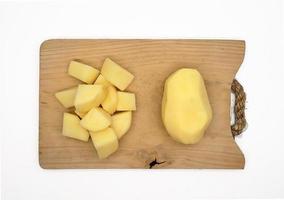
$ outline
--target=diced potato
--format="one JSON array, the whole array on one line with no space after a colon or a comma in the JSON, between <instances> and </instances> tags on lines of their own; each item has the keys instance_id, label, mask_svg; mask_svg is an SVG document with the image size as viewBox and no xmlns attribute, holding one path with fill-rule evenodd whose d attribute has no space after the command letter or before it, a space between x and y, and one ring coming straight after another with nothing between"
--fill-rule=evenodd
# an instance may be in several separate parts
<instances>
[{"instance_id":1,"label":"diced potato","mask_svg":"<svg viewBox=\"0 0 284 200\"><path fill-rule=\"evenodd\" d=\"M130 84L134 78L134 76L129 72L125 69L108 58L106 58L103 64L101 71L101 73L105 79L109 81L112 84L121 90L125 90Z\"/></svg>"},{"instance_id":2,"label":"diced potato","mask_svg":"<svg viewBox=\"0 0 284 200\"><path fill-rule=\"evenodd\" d=\"M68 72L68 74L84 82L89 84L93 83L98 76L100 72L96 69L88 65L75 61L71 61L69 65Z\"/></svg>"},{"instance_id":3,"label":"diced potato","mask_svg":"<svg viewBox=\"0 0 284 200\"><path fill-rule=\"evenodd\" d=\"M63 118L63 124L62 133L64 136L84 141L88 141L90 134L94 146L100 159L106 158L113 154L119 148L119 139L124 136L131 127L132 117L132 111L136 110L136 101L134 93L124 91L134 79L134 75L110 59L106 58L101 69L101 73L95 68L77 61L71 61L68 68L68 74L86 83L80 84L76 87L57 92L55 96L62 105L66 108L75 107L75 109L72 108L72 114L65 112Z\"/></svg>"},{"instance_id":4,"label":"diced potato","mask_svg":"<svg viewBox=\"0 0 284 200\"><path fill-rule=\"evenodd\" d=\"M74 101L77 90L77 87L73 87L73 88L68 89L55 93L55 96L58 100L65 108L69 108L74 106Z\"/></svg>"},{"instance_id":5,"label":"diced potato","mask_svg":"<svg viewBox=\"0 0 284 200\"><path fill-rule=\"evenodd\" d=\"M100 84L105 86L106 87L113 85L108 81L100 74L96 80L94 84Z\"/></svg>"},{"instance_id":6,"label":"diced potato","mask_svg":"<svg viewBox=\"0 0 284 200\"><path fill-rule=\"evenodd\" d=\"M108 128L98 132L90 132L93 144L97 152L99 158L102 159L106 158L112 154L117 150L119 146L118 139L115 133L112 128Z\"/></svg>"},{"instance_id":7,"label":"diced potato","mask_svg":"<svg viewBox=\"0 0 284 200\"><path fill-rule=\"evenodd\" d=\"M84 116L80 123L82 127L90 131L92 131L94 132L102 130L110 126L111 122L111 116L105 111L102 108L98 107L94 107Z\"/></svg>"},{"instance_id":8,"label":"diced potato","mask_svg":"<svg viewBox=\"0 0 284 200\"><path fill-rule=\"evenodd\" d=\"M117 111L129 111L136 110L136 104L135 95L134 93L124 92L117 92L118 103L117 104Z\"/></svg>"},{"instance_id":9,"label":"diced potato","mask_svg":"<svg viewBox=\"0 0 284 200\"><path fill-rule=\"evenodd\" d=\"M76 95L74 104L77 111L81 113L85 113L89 111L91 108L99 106L102 103L106 96L106 92L104 88L104 86L95 84L93 85L86 85L82 84L78 86L77 94Z\"/></svg>"},{"instance_id":10,"label":"diced potato","mask_svg":"<svg viewBox=\"0 0 284 200\"><path fill-rule=\"evenodd\" d=\"M103 109L109 113L109 114L113 114L116 110L117 106L117 91L115 87L111 85L109 87L108 85L107 92L108 90L107 95L105 99L102 104Z\"/></svg>"},{"instance_id":11,"label":"diced potato","mask_svg":"<svg viewBox=\"0 0 284 200\"><path fill-rule=\"evenodd\" d=\"M78 117L78 116L68 113L64 113L63 120L63 132L62 130L63 135L69 137L80 140L84 141L88 141L89 137L89 134L87 130L80 126L80 120Z\"/></svg>"},{"instance_id":12,"label":"diced potato","mask_svg":"<svg viewBox=\"0 0 284 200\"><path fill-rule=\"evenodd\" d=\"M132 112L130 111L124 111L126 112L121 112L113 115L112 118L112 122L111 126L114 130L116 134L119 139L128 131L131 125L132 117Z\"/></svg>"},{"instance_id":13,"label":"diced potato","mask_svg":"<svg viewBox=\"0 0 284 200\"><path fill-rule=\"evenodd\" d=\"M203 79L201 75L197 70L188 68L183 68L178 70L169 76L166 81L165 84L162 102L162 119L166 129L168 133L172 138L178 142L185 144L194 144L200 141L204 134L212 119L212 111Z\"/></svg>"},{"instance_id":14,"label":"diced potato","mask_svg":"<svg viewBox=\"0 0 284 200\"><path fill-rule=\"evenodd\" d=\"M83 118L87 113L80 112L77 110L73 111L81 118Z\"/></svg>"}]
</instances>

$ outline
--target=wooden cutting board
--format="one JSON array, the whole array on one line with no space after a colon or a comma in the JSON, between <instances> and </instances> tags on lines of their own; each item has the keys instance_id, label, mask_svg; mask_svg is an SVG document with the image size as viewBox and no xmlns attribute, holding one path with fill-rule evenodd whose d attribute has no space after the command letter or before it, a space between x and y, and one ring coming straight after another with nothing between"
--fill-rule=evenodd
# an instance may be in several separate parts
<instances>
[{"instance_id":1,"label":"wooden cutting board","mask_svg":"<svg viewBox=\"0 0 284 200\"><path fill-rule=\"evenodd\" d=\"M141 40L137 39L129 40L99 39L95 40L46 40L40 47L40 98L39 145L39 160L41 167L46 169L65 168L200 168L243 168L245 161L244 156L233 139L230 129L230 89L232 81L244 58L245 46L245 41L221 40ZM54 92L77 85L79 81L66 74L69 62L74 59L78 59L85 63L98 68L102 66L103 60L107 57L111 58L136 76L128 90L136 94L137 104L137 110L133 115L133 122L130 130L120 141L120 146L118 151L105 160L99 160L90 140L86 143L65 137L61 135L63 113L65 110L55 98ZM197 68L204 77L213 112L213 119L204 137L197 145L183 145L172 140L168 135L161 121L161 103L164 81L170 74L182 67Z\"/></svg>"}]
</instances>

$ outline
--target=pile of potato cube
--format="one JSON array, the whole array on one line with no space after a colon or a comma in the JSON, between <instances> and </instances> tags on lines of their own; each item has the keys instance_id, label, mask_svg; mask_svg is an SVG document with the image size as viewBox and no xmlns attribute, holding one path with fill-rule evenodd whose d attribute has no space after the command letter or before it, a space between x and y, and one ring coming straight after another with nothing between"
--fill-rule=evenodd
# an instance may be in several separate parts
<instances>
[{"instance_id":1,"label":"pile of potato cube","mask_svg":"<svg viewBox=\"0 0 284 200\"><path fill-rule=\"evenodd\" d=\"M64 136L70 137L76 139L87 142L90 135L99 158L106 158L115 152L118 148L119 144L118 140L129 130L132 119L132 111L136 110L135 94L123 91L130 85L134 78L134 77L131 73L110 59L106 58L100 71L93 67L76 61L71 61L68 70L69 75L76 78L85 83L69 89L57 92L55 96L64 107L67 108L75 107L74 114L65 112L63 118L63 128L62 132Z\"/></svg>"}]
</instances>

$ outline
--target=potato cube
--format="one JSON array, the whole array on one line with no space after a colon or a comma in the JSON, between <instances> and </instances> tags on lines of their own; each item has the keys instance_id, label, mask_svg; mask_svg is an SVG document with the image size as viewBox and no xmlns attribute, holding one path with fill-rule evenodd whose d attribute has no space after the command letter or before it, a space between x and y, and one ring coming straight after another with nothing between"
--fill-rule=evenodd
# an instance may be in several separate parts
<instances>
[{"instance_id":1,"label":"potato cube","mask_svg":"<svg viewBox=\"0 0 284 200\"><path fill-rule=\"evenodd\" d=\"M80 140L84 141L88 141L89 137L89 134L87 130L80 126L80 120L78 117L78 116L68 113L64 113L63 120L63 132L62 130L63 135L69 137Z\"/></svg>"},{"instance_id":2,"label":"potato cube","mask_svg":"<svg viewBox=\"0 0 284 200\"><path fill-rule=\"evenodd\" d=\"M119 139L128 131L131 125L132 117L132 112L130 111L124 111L126 112L121 112L113 115L112 118L112 122L111 126L114 130L116 134Z\"/></svg>"},{"instance_id":3,"label":"potato cube","mask_svg":"<svg viewBox=\"0 0 284 200\"><path fill-rule=\"evenodd\" d=\"M125 69L108 58L106 58L103 64L101 71L101 73L105 79L109 81L112 84L121 90L125 90L127 88L134 78L134 76L129 72Z\"/></svg>"},{"instance_id":4,"label":"potato cube","mask_svg":"<svg viewBox=\"0 0 284 200\"><path fill-rule=\"evenodd\" d=\"M116 110L117 104L117 91L115 87L111 85L109 87L108 85L107 92L108 90L107 95L105 99L102 103L102 105L103 109L109 113L109 114L113 114Z\"/></svg>"},{"instance_id":5,"label":"potato cube","mask_svg":"<svg viewBox=\"0 0 284 200\"><path fill-rule=\"evenodd\" d=\"M100 72L96 69L88 65L75 61L71 61L69 65L68 72L68 74L84 82L89 84L93 83L98 76Z\"/></svg>"},{"instance_id":6,"label":"potato cube","mask_svg":"<svg viewBox=\"0 0 284 200\"><path fill-rule=\"evenodd\" d=\"M100 84L106 87L113 85L108 81L100 74L96 80L94 84Z\"/></svg>"},{"instance_id":7,"label":"potato cube","mask_svg":"<svg viewBox=\"0 0 284 200\"><path fill-rule=\"evenodd\" d=\"M69 108L74 106L74 101L77 90L77 87L73 87L73 88L68 89L55 93L55 96L58 100L65 108Z\"/></svg>"},{"instance_id":8,"label":"potato cube","mask_svg":"<svg viewBox=\"0 0 284 200\"><path fill-rule=\"evenodd\" d=\"M86 85L82 84L78 86L77 94L76 95L74 104L77 111L81 113L85 113L89 111L91 108L99 106L102 103L106 96L106 92L104 86L95 84L93 85Z\"/></svg>"},{"instance_id":9,"label":"potato cube","mask_svg":"<svg viewBox=\"0 0 284 200\"><path fill-rule=\"evenodd\" d=\"M136 106L135 95L134 93L124 92L117 92L118 103L117 104L117 111L127 111L136 110Z\"/></svg>"},{"instance_id":10,"label":"potato cube","mask_svg":"<svg viewBox=\"0 0 284 200\"><path fill-rule=\"evenodd\" d=\"M82 127L90 131L96 132L106 128L111 125L111 116L105 111L102 108L98 107L94 107L84 116L80 123Z\"/></svg>"},{"instance_id":11,"label":"potato cube","mask_svg":"<svg viewBox=\"0 0 284 200\"><path fill-rule=\"evenodd\" d=\"M118 139L115 133L112 128L108 128L101 131L95 132L90 132L93 144L97 152L99 158L101 159L106 158L112 154L117 150L119 146Z\"/></svg>"}]
</instances>

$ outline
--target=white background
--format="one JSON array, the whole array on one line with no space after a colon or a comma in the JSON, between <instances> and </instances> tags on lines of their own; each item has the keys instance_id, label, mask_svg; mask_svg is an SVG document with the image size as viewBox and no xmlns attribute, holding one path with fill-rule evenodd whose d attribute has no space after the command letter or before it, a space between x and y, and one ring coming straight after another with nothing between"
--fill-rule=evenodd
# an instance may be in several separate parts
<instances>
[{"instance_id":1,"label":"white background","mask_svg":"<svg viewBox=\"0 0 284 200\"><path fill-rule=\"evenodd\" d=\"M11 200L22 199L36 200L41 199L101 199L186 199L193 197L284 197L284 131L283 127L284 97L284 69L283 54L284 46L283 15L284 9L280 1L271 0L239 1L167 1L163 0L155 1L137 1L131 0L109 1L81 2L81 4L68 2L64 3L49 2L33 3L0 3L0 85L2 93L0 113L1 113L1 148L2 176L1 180L2 198ZM240 39L246 40L246 56L237 77L244 87L248 95L247 109L248 129L237 141L246 158L245 170L42 170L38 163L38 115L39 47L42 41L50 38L207 38Z\"/></svg>"}]
</instances>

